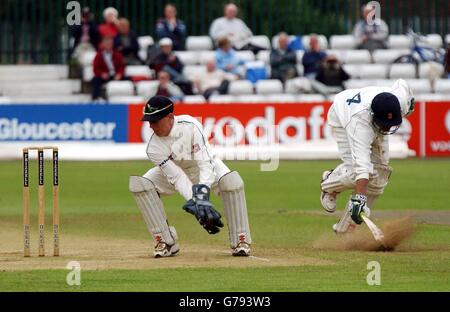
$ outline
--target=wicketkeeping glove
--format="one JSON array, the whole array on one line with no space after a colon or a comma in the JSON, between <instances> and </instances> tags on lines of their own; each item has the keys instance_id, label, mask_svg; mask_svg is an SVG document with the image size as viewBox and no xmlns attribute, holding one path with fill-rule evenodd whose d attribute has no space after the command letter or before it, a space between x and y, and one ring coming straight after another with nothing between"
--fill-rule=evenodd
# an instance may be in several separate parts
<instances>
[{"instance_id":1,"label":"wicketkeeping glove","mask_svg":"<svg viewBox=\"0 0 450 312\"><path fill-rule=\"evenodd\" d=\"M350 200L350 205L349 209L350 211L352 220L357 224L360 224L364 221L361 217L361 213L364 213L366 208L367 196L358 194L352 196Z\"/></svg>"},{"instance_id":2,"label":"wicketkeeping glove","mask_svg":"<svg viewBox=\"0 0 450 312\"><path fill-rule=\"evenodd\" d=\"M210 190L208 186L201 184L197 184L192 186L193 194L193 198L189 200L184 204L183 209L188 212L194 215L199 222L205 229L209 234L214 234L218 233L223 225L220 213L215 210L212 204L209 200L210 194Z\"/></svg>"}]
</instances>

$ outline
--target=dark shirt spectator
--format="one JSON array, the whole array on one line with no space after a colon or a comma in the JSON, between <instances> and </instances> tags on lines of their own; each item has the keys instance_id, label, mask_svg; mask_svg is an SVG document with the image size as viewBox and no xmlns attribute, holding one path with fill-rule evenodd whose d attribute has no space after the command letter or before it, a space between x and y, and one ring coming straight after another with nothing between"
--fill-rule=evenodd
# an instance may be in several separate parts
<instances>
[{"instance_id":1,"label":"dark shirt spectator","mask_svg":"<svg viewBox=\"0 0 450 312\"><path fill-rule=\"evenodd\" d=\"M297 60L296 52L289 50L288 46L289 44L289 36L285 33L280 33L278 38L279 44L278 48L271 51L270 57L271 71L271 75L273 79L278 79L284 82L289 79L294 78L297 74L296 66Z\"/></svg>"},{"instance_id":2,"label":"dark shirt spectator","mask_svg":"<svg viewBox=\"0 0 450 312\"><path fill-rule=\"evenodd\" d=\"M345 72L338 60L335 56L331 55L326 57L326 59L322 62L319 70L316 77L316 80L328 86L333 87L339 87L344 89L343 82L351 78L350 77L347 72Z\"/></svg>"},{"instance_id":3,"label":"dark shirt spectator","mask_svg":"<svg viewBox=\"0 0 450 312\"><path fill-rule=\"evenodd\" d=\"M99 31L102 38L107 36L113 38L117 35L118 31L118 11L113 7L108 7L103 11L104 23L102 23L99 27Z\"/></svg>"},{"instance_id":4,"label":"dark shirt spectator","mask_svg":"<svg viewBox=\"0 0 450 312\"><path fill-rule=\"evenodd\" d=\"M95 51L98 49L98 45L100 41L100 35L96 25L92 19L92 15L89 8L85 7L83 10L81 18L81 25L75 25L71 27L71 34L74 39L74 44L70 54L74 54L73 57L79 59L82 53L87 50L91 50Z\"/></svg>"},{"instance_id":5,"label":"dark shirt spectator","mask_svg":"<svg viewBox=\"0 0 450 312\"><path fill-rule=\"evenodd\" d=\"M172 48L172 40L168 38L164 38L159 41L160 51L150 62L150 68L154 69L157 75L161 70L168 72L173 80L177 80L181 74L184 66L177 56L173 53Z\"/></svg>"},{"instance_id":6,"label":"dark shirt spectator","mask_svg":"<svg viewBox=\"0 0 450 312\"><path fill-rule=\"evenodd\" d=\"M170 38L173 43L173 50L179 51L180 50L185 50L186 27L183 21L176 17L177 13L176 7L172 4L166 4L164 11L164 18L160 18L156 26L156 36L159 40L163 38Z\"/></svg>"},{"instance_id":7,"label":"dark shirt spectator","mask_svg":"<svg viewBox=\"0 0 450 312\"><path fill-rule=\"evenodd\" d=\"M450 42L449 44L446 52L445 59L445 71L447 75L447 78L450 79Z\"/></svg>"},{"instance_id":8,"label":"dark shirt spectator","mask_svg":"<svg viewBox=\"0 0 450 312\"><path fill-rule=\"evenodd\" d=\"M319 42L317 36L313 35L310 38L310 50L306 51L303 56L302 61L304 68L304 76L310 79L314 79L319 69L321 61L326 57L326 53L320 50Z\"/></svg>"},{"instance_id":9,"label":"dark shirt spectator","mask_svg":"<svg viewBox=\"0 0 450 312\"><path fill-rule=\"evenodd\" d=\"M353 35L357 43L357 47L360 49L367 49L371 51L378 49L387 49L387 39L389 34L389 30L387 24L382 20L374 15L375 8L369 4L362 7L362 18L355 26L353 31ZM370 14L373 14L373 18L372 18Z\"/></svg>"},{"instance_id":10,"label":"dark shirt spectator","mask_svg":"<svg viewBox=\"0 0 450 312\"><path fill-rule=\"evenodd\" d=\"M126 65L138 65L143 64L138 55L139 45L136 36L130 29L129 21L125 18L119 19L118 28L119 32L114 39L114 49L123 54Z\"/></svg>"},{"instance_id":11,"label":"dark shirt spectator","mask_svg":"<svg viewBox=\"0 0 450 312\"><path fill-rule=\"evenodd\" d=\"M163 70L161 70L158 74L158 78L159 84L157 89L156 94L157 95L168 97L172 99L174 101L180 101L183 97L184 95L181 89L175 84L171 81L171 78L169 73Z\"/></svg>"},{"instance_id":12,"label":"dark shirt spectator","mask_svg":"<svg viewBox=\"0 0 450 312\"><path fill-rule=\"evenodd\" d=\"M99 98L101 92L101 88L102 84L107 82L111 80L120 80L124 79L124 75L125 65L123 59L123 57L121 53L113 50L113 38L109 37L105 37L102 41L101 46L96 55L94 59L93 65L94 77L92 81L92 97L94 101Z\"/></svg>"}]
</instances>

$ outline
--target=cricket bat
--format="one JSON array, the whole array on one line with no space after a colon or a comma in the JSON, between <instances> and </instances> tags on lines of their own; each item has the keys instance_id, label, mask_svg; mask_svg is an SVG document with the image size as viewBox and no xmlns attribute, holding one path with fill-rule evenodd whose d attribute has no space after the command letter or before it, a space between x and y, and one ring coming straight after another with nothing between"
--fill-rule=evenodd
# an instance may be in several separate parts
<instances>
[{"instance_id":1,"label":"cricket bat","mask_svg":"<svg viewBox=\"0 0 450 312\"><path fill-rule=\"evenodd\" d=\"M380 242L385 248L384 239L384 234L379 227L376 226L368 217L363 214L360 215L371 232L376 241Z\"/></svg>"}]
</instances>

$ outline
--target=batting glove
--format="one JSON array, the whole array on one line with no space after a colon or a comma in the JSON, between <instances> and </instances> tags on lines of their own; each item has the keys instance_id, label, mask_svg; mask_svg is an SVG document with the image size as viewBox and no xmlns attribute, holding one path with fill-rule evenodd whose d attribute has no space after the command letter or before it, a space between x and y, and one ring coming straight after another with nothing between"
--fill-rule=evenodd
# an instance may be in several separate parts
<instances>
[{"instance_id":1,"label":"batting glove","mask_svg":"<svg viewBox=\"0 0 450 312\"><path fill-rule=\"evenodd\" d=\"M367 196L359 194L352 195L352 196L350 200L350 206L349 208L351 215L352 220L357 224L360 224L364 221L361 217L361 213L364 213L366 208Z\"/></svg>"}]
</instances>

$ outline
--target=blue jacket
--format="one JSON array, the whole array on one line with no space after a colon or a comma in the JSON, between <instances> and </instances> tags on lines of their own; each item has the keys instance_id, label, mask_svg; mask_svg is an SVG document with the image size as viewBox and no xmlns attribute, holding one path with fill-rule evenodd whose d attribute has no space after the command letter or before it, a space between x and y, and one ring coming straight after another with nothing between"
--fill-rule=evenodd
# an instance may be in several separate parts
<instances>
[{"instance_id":1,"label":"blue jacket","mask_svg":"<svg viewBox=\"0 0 450 312\"><path fill-rule=\"evenodd\" d=\"M231 49L227 52L224 51L220 49L217 49L215 53L217 68L222 70L226 72L229 72L234 74L238 74L237 69L238 66L244 64L244 61L240 59L237 55L235 50ZM227 70L226 67L229 63L233 66L232 70Z\"/></svg>"},{"instance_id":2,"label":"blue jacket","mask_svg":"<svg viewBox=\"0 0 450 312\"><path fill-rule=\"evenodd\" d=\"M171 39L173 43L173 50L185 50L186 27L183 21L178 19L176 25L172 30L169 26L169 24L166 19L162 18L158 20L156 27L156 35L159 40L166 37Z\"/></svg>"}]
</instances>

